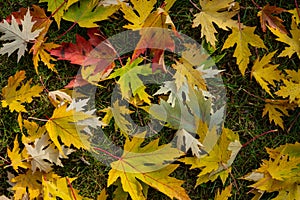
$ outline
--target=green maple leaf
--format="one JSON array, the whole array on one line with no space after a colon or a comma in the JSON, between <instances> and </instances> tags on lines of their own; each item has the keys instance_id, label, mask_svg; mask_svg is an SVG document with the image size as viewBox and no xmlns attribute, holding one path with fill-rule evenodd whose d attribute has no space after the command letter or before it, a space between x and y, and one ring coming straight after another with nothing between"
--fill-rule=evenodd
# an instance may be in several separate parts
<instances>
[{"instance_id":1,"label":"green maple leaf","mask_svg":"<svg viewBox=\"0 0 300 200\"><path fill-rule=\"evenodd\" d=\"M120 85L121 94L122 93L122 98L129 100L132 96L138 96L140 100L144 100L143 101L148 104L151 104L150 97L152 97L148 94L147 94L145 90L146 88L143 83L143 82L138 75L142 75L147 76L153 74L150 64L144 65L139 65L143 60L142 58L138 58L131 62L128 58L127 64L123 67L116 70L107 78L109 79L119 77L121 78L116 82Z\"/></svg>"},{"instance_id":2,"label":"green maple leaf","mask_svg":"<svg viewBox=\"0 0 300 200\"><path fill-rule=\"evenodd\" d=\"M80 2L80 6L76 4L72 5L63 16L63 19L74 22L78 23L79 26L89 28L98 27L98 25L94 22L105 20L119 9L119 5L103 6L99 5L99 2L94 0L90 1L91 0L81 0Z\"/></svg>"}]
</instances>

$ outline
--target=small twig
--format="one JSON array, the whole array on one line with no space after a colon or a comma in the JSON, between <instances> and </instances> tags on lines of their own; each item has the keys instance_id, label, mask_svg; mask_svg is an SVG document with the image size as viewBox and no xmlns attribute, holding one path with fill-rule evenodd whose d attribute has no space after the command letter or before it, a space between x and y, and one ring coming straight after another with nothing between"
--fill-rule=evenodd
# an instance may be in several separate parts
<instances>
[{"instance_id":1,"label":"small twig","mask_svg":"<svg viewBox=\"0 0 300 200\"><path fill-rule=\"evenodd\" d=\"M68 185L70 188L71 192L74 199L75 200L77 200L76 196L74 192L74 190L70 181L68 178L69 177L66 177L67 183L68 181Z\"/></svg>"},{"instance_id":2,"label":"small twig","mask_svg":"<svg viewBox=\"0 0 300 200\"><path fill-rule=\"evenodd\" d=\"M197 10L202 11L192 0L189 0L190 2Z\"/></svg>"},{"instance_id":3,"label":"small twig","mask_svg":"<svg viewBox=\"0 0 300 200\"><path fill-rule=\"evenodd\" d=\"M118 160L122 160L122 158L118 157L103 149L96 147L94 147L94 149L102 152Z\"/></svg>"},{"instance_id":4,"label":"small twig","mask_svg":"<svg viewBox=\"0 0 300 200\"><path fill-rule=\"evenodd\" d=\"M298 4L297 0L293 0L295 1L295 5L298 16L300 19L300 13Z\"/></svg>"},{"instance_id":5,"label":"small twig","mask_svg":"<svg viewBox=\"0 0 300 200\"><path fill-rule=\"evenodd\" d=\"M7 163L11 163L9 161L1 156L0 155L1 160L2 160Z\"/></svg>"},{"instance_id":6,"label":"small twig","mask_svg":"<svg viewBox=\"0 0 300 200\"><path fill-rule=\"evenodd\" d=\"M254 0L251 0L254 5L259 9L262 9L262 7L257 4Z\"/></svg>"},{"instance_id":7,"label":"small twig","mask_svg":"<svg viewBox=\"0 0 300 200\"><path fill-rule=\"evenodd\" d=\"M290 132L291 129L294 125L298 119L300 115L300 112L299 112L292 122L288 129L287 128L287 132Z\"/></svg>"},{"instance_id":8,"label":"small twig","mask_svg":"<svg viewBox=\"0 0 300 200\"><path fill-rule=\"evenodd\" d=\"M242 145L242 148L246 147L246 146L260 137L261 137L265 135L271 133L279 131L276 129L274 130L272 130L268 131L256 136Z\"/></svg>"},{"instance_id":9,"label":"small twig","mask_svg":"<svg viewBox=\"0 0 300 200\"><path fill-rule=\"evenodd\" d=\"M47 89L41 76L39 77L40 79L40 81L47 93L49 93L49 90Z\"/></svg>"},{"instance_id":10,"label":"small twig","mask_svg":"<svg viewBox=\"0 0 300 200\"><path fill-rule=\"evenodd\" d=\"M238 185L235 178L231 172L229 172L230 175L233 180L233 183L237 190L237 194L239 194L239 193L238 189L239 191ZM228 167L225 166L224 163L221 162L221 165L227 170L229 170Z\"/></svg>"},{"instance_id":11,"label":"small twig","mask_svg":"<svg viewBox=\"0 0 300 200\"><path fill-rule=\"evenodd\" d=\"M77 23L78 22L75 22L71 25L73 26L71 26L62 34L55 39L55 41L59 39L65 35L74 28Z\"/></svg>"},{"instance_id":12,"label":"small twig","mask_svg":"<svg viewBox=\"0 0 300 200\"><path fill-rule=\"evenodd\" d=\"M261 100L262 101L266 102L264 101L266 100L262 98L253 94L252 94L246 90L245 89L241 89L249 95Z\"/></svg>"},{"instance_id":13,"label":"small twig","mask_svg":"<svg viewBox=\"0 0 300 200\"><path fill-rule=\"evenodd\" d=\"M36 118L34 117L28 117L28 119L31 119L39 121L47 122L49 120Z\"/></svg>"}]
</instances>

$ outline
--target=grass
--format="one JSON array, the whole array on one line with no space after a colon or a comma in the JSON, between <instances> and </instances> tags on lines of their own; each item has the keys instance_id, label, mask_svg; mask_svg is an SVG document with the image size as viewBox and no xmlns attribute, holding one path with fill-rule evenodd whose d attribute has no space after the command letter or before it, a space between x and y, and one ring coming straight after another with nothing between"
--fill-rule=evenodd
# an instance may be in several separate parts
<instances>
[{"instance_id":1,"label":"grass","mask_svg":"<svg viewBox=\"0 0 300 200\"><path fill-rule=\"evenodd\" d=\"M238 178L259 167L261 160L267 158L265 147L273 148L286 143L293 143L300 140L300 131L299 108L290 113L290 117L285 117L285 125L287 129L283 130L269 122L268 117L262 117L262 110L265 103L259 98L270 98L254 80L250 80L250 72L248 68L244 78L240 73L233 57L233 49L226 49L224 58L217 64L219 69L224 69L223 80L227 90L227 117L224 125L238 133L242 144L267 131L278 129L278 131L260 137L241 149L233 165L232 175L236 179L238 187L233 189L233 195L230 199L250 199L252 195L248 194L250 182ZM60 176L78 177L73 183L73 187L80 189L82 195L94 199L106 185L109 168L95 159L91 154L85 151L80 150L71 155L69 160L64 160L64 168L57 167L55 170ZM16 119L18 114L10 113L8 109L0 108L0 194L11 195L7 181L7 171L13 172L11 168L5 168L8 159L6 151L7 147L12 148L14 138L20 131ZM223 187L220 180L194 187L199 170L190 170L188 166L181 165L172 175L180 179L185 180L184 187L192 199L213 199L217 189ZM201 43L199 28L192 28L193 15L199 11L188 1L178 1L174 4L170 14L178 30ZM33 84L40 84L38 76L36 76L30 56L26 55L17 63L15 54L8 58L6 54L0 57L0 91L7 83L8 77L14 75L17 70L26 70L27 78L33 78ZM40 67L40 74L48 90L56 90L64 87L79 68L65 61L57 62L58 75L48 70L44 67ZM257 11L251 0L242 1L241 20L244 24L254 26L260 23L256 15ZM45 108L51 107L45 92L41 99L32 104L26 116L33 116L40 118L51 115L52 109L45 110ZM120 14L115 14L120 22L116 25L113 20L100 22L100 30L108 37L123 31L122 25L127 23ZM11 0L0 3L0 18L4 18L17 8L30 6L38 1L23 1ZM97 93L97 108L102 109L110 104L110 94L113 88L112 82L108 82L104 91L100 89ZM258 31L265 44L271 51L284 48L283 44L275 41L274 36L269 33L262 34ZM280 63L280 69L298 69L299 59L294 55L291 59L276 59L276 63ZM74 42L76 32L84 36L84 32L78 25L57 42ZM73 23L62 21L60 30L56 31L55 24L48 38L54 38L66 31ZM226 32L219 29L217 51L212 55L220 55L223 42L230 32ZM168 199L159 192L153 189L149 189L149 199ZM113 140L122 145L120 138L114 131L112 124L107 130ZM276 6L289 9L294 8L294 4L281 0L276 2ZM290 15L285 13L280 15L288 24ZM262 199L271 199L276 194L265 194ZM261 0L256 2L263 7L267 2ZM109 194L113 193L114 186L108 189ZM232 177L226 182L233 182ZM256 50L252 48L253 53ZM168 140L168 136L164 140Z\"/></svg>"}]
</instances>

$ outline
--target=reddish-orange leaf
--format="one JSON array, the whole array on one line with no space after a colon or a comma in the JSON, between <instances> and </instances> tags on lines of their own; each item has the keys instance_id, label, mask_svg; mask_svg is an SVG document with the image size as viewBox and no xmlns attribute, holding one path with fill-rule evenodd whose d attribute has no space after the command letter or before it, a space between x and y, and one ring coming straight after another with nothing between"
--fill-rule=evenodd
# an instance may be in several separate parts
<instances>
[{"instance_id":1,"label":"reddish-orange leaf","mask_svg":"<svg viewBox=\"0 0 300 200\"><path fill-rule=\"evenodd\" d=\"M274 6L271 6L268 4L264 6L261 11L259 11L257 15L260 17L261 26L264 33L265 31L266 33L266 23L272 28L280 30L280 32L285 33L287 34L287 30L286 30L284 25L282 24L283 20L280 18L272 15L275 14L279 14L283 12L286 12L286 10L282 8Z\"/></svg>"}]
</instances>

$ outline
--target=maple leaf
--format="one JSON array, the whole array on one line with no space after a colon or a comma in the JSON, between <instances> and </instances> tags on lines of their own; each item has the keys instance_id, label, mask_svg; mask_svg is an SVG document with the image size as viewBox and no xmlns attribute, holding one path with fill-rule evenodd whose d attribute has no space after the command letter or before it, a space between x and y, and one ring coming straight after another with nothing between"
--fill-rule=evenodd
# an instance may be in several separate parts
<instances>
[{"instance_id":1,"label":"maple leaf","mask_svg":"<svg viewBox=\"0 0 300 200\"><path fill-rule=\"evenodd\" d=\"M290 199L286 197L290 197L292 199L297 199L295 195L299 193L299 188L298 184L300 180L299 174L300 170L299 163L300 165L300 154L296 154L292 153L294 150L299 148L299 143L294 144L286 144L281 146L274 149L266 149L271 159L267 160L264 160L260 167L252 172L244 176L243 178L250 181L255 181L255 183L249 186L261 191L261 193L265 192L270 192L279 191L278 196L274 199Z\"/></svg>"},{"instance_id":2,"label":"maple leaf","mask_svg":"<svg viewBox=\"0 0 300 200\"><path fill-rule=\"evenodd\" d=\"M232 28L232 32L226 40L223 46L222 50L233 46L237 44L236 48L234 52L233 56L237 58L237 64L243 76L244 75L245 75L246 68L249 63L249 57L251 54L248 45L249 44L255 47L267 49L264 44L262 40L258 35L254 34L254 31L256 27L247 27L247 26L241 29L234 27Z\"/></svg>"},{"instance_id":3,"label":"maple leaf","mask_svg":"<svg viewBox=\"0 0 300 200\"><path fill-rule=\"evenodd\" d=\"M218 33L217 32L213 24L214 23L215 24L220 28L228 31L231 27L235 27L237 25L237 21L232 20L231 18L237 14L239 9L239 6L237 2L233 2L232 0L200 0L201 10L201 12L196 14L193 23L192 27L194 28L199 26L200 24L201 26L201 37L202 39L205 35L206 41L208 41L214 48L217 40L214 33ZM234 4L234 10L230 11L229 10L230 5L231 5Z\"/></svg>"},{"instance_id":4,"label":"maple leaf","mask_svg":"<svg viewBox=\"0 0 300 200\"><path fill-rule=\"evenodd\" d=\"M297 8L296 8L292 10L287 11L293 15L292 18L295 22L297 24L299 24L300 22L300 17L297 10L299 9Z\"/></svg>"},{"instance_id":5,"label":"maple leaf","mask_svg":"<svg viewBox=\"0 0 300 200\"><path fill-rule=\"evenodd\" d=\"M24 150L20 153L20 150L18 141L17 136L14 141L14 146L12 150L12 152L8 147L7 150L8 157L9 157L11 161L11 165L15 171L18 171L18 167L20 167L26 169L30 167L29 163L25 162L28 157L26 154L26 149Z\"/></svg>"},{"instance_id":6,"label":"maple leaf","mask_svg":"<svg viewBox=\"0 0 300 200\"><path fill-rule=\"evenodd\" d=\"M138 75L148 76L152 74L152 70L150 66L150 64L144 65L137 65L140 64L143 60L143 58L138 58L132 61L131 62L129 58L125 66L114 71L108 78L109 79L113 78L120 77L118 81L116 82L119 84L122 95L123 98L129 100L132 95L135 96L137 95L141 101L142 99L146 104L151 104L150 97L150 95L146 93L145 89L146 89L143 82L139 77Z\"/></svg>"},{"instance_id":7,"label":"maple leaf","mask_svg":"<svg viewBox=\"0 0 300 200\"><path fill-rule=\"evenodd\" d=\"M284 98L289 97L289 102L292 103L298 103L296 104L300 105L300 83L295 83L291 81L285 80L285 79L283 80L284 86L281 86L279 90L275 93L276 95L284 97Z\"/></svg>"},{"instance_id":8,"label":"maple leaf","mask_svg":"<svg viewBox=\"0 0 300 200\"><path fill-rule=\"evenodd\" d=\"M76 44L63 42L61 47L50 50L51 55L58 57L58 60L67 60L74 64L83 66L81 69L81 74L77 75L75 79L71 81L67 87L76 87L85 85L89 83L94 84L107 77L114 67L115 66L114 61L116 57L116 52L112 46L106 41L102 41L104 39L98 36L102 34L97 28L91 28L93 29L88 29L87 34L89 37L88 41L80 35L76 34Z\"/></svg>"},{"instance_id":9,"label":"maple leaf","mask_svg":"<svg viewBox=\"0 0 300 200\"><path fill-rule=\"evenodd\" d=\"M267 22L269 26L275 29L277 29L282 33L286 34L288 33L283 24L282 25L283 20L278 17L271 15L274 14L281 14L282 12L286 12L286 10L282 8L274 6L270 6L269 3L263 7L258 13L258 14L256 15L260 17L260 21L263 32L266 32L266 24Z\"/></svg>"},{"instance_id":10,"label":"maple leaf","mask_svg":"<svg viewBox=\"0 0 300 200\"><path fill-rule=\"evenodd\" d=\"M54 144L58 149L60 153L64 154L63 150L58 140L59 136L61 140L68 148L72 144L77 148L82 148L87 149L89 148L88 143L84 137L79 135L79 132L87 126L83 126L83 128L82 128L78 125L77 125L79 121L91 118L91 116L82 112L77 112L73 109L67 110L67 105L65 104L55 109L51 118L47 121L46 125L45 125L50 137Z\"/></svg>"},{"instance_id":11,"label":"maple leaf","mask_svg":"<svg viewBox=\"0 0 300 200\"><path fill-rule=\"evenodd\" d=\"M198 176L197 183L196 181L196 186L209 181L214 181L220 176L223 184L224 184L231 170L231 165L235 158L241 147L238 135L232 131L228 129L224 129L216 145L213 146L211 151L208 150L209 154L205 154L199 158L195 157L186 157L179 160L185 163L192 165L191 169L195 168L199 168L202 170ZM205 140L203 143L204 147L209 146L205 144Z\"/></svg>"},{"instance_id":12,"label":"maple leaf","mask_svg":"<svg viewBox=\"0 0 300 200\"><path fill-rule=\"evenodd\" d=\"M143 193L143 188L139 180L169 196L170 198L185 199L189 199L184 189L180 185L184 182L169 176L169 174L175 170L179 165L173 164L169 164L168 162L184 154L169 144L158 146L159 139L152 141L148 144L142 147L140 146L144 141L143 137L145 134L140 135L142 136L134 137L131 141L127 139L124 146L124 152L121 158L117 161L110 164L112 168L109 173L108 186L112 184L120 177L122 185L124 191L129 193L133 199L146 199Z\"/></svg>"},{"instance_id":13,"label":"maple leaf","mask_svg":"<svg viewBox=\"0 0 300 200\"><path fill-rule=\"evenodd\" d=\"M31 122L27 120L24 120L19 123L20 124L22 125L21 129L22 129L24 125L24 127L27 131L27 135L26 136L22 130L22 143L25 144L31 143L35 141L37 139L41 137L46 131L44 126L40 127L39 125L34 122Z\"/></svg>"},{"instance_id":14,"label":"maple leaf","mask_svg":"<svg viewBox=\"0 0 300 200\"><path fill-rule=\"evenodd\" d=\"M14 110L18 112L27 112L23 104L21 103L26 103L24 102L30 103L33 101L32 97L40 97L39 93L43 92L43 87L39 86L36 85L31 87L30 84L32 80L27 81L24 85L20 83L26 78L25 73L25 71L19 71L13 76L9 77L8 81L8 85L3 88L2 89L2 94L4 98L5 99L1 101L3 107L5 107L9 106L10 111L13 112ZM19 88L18 90L16 89Z\"/></svg>"},{"instance_id":15,"label":"maple leaf","mask_svg":"<svg viewBox=\"0 0 300 200\"><path fill-rule=\"evenodd\" d=\"M184 62L176 61L176 64L173 64L172 66L176 71L175 75L174 76L177 89L181 88L185 81L187 81L192 87L193 88L194 86L198 88L200 90L207 90L205 81L202 76L202 72L201 72L193 67L192 65L187 62Z\"/></svg>"},{"instance_id":16,"label":"maple leaf","mask_svg":"<svg viewBox=\"0 0 300 200\"><path fill-rule=\"evenodd\" d=\"M162 69L164 71L166 71L164 60L164 50L167 49L172 52L175 50L175 43L172 37L177 34L175 26L167 12L161 8L158 8L157 10L149 15L144 22L143 27L139 32L141 36L140 40L137 44L132 56L132 60L136 59L139 55L145 53L146 49L150 49L153 54L152 63L152 68L154 72L158 69ZM168 30L169 25L173 31Z\"/></svg>"},{"instance_id":17,"label":"maple leaf","mask_svg":"<svg viewBox=\"0 0 300 200\"><path fill-rule=\"evenodd\" d=\"M30 170L29 170L24 174L20 174L17 176L11 179L10 182L14 183L14 185L12 188L12 189L14 192L14 199L23 199L24 195L26 195L28 190L29 199L32 200L39 197L39 196L42 192L42 185L40 184L42 181L42 173L38 171L34 173Z\"/></svg>"},{"instance_id":18,"label":"maple leaf","mask_svg":"<svg viewBox=\"0 0 300 200\"><path fill-rule=\"evenodd\" d=\"M214 199L215 200L226 200L233 195L231 194L232 186L232 185L227 186L223 191L222 189L221 193L218 189L218 192Z\"/></svg>"},{"instance_id":19,"label":"maple leaf","mask_svg":"<svg viewBox=\"0 0 300 200\"><path fill-rule=\"evenodd\" d=\"M48 200L54 200L58 199L55 197L58 197L65 200L82 199L83 199L78 193L80 192L72 187L70 189L70 185L76 178L61 177L53 173L49 173L46 177L42 179L43 193L43 199Z\"/></svg>"},{"instance_id":20,"label":"maple leaf","mask_svg":"<svg viewBox=\"0 0 300 200\"><path fill-rule=\"evenodd\" d=\"M58 26L59 29L60 27L60 23L61 19L64 14L65 10L66 10L73 4L79 1L80 0L67 0L69 1L61 0L41 0L39 1L40 3L44 2L48 3L48 11L51 11L49 12L54 13L55 11L55 15L53 15L54 19L56 22Z\"/></svg>"},{"instance_id":21,"label":"maple leaf","mask_svg":"<svg viewBox=\"0 0 300 200\"><path fill-rule=\"evenodd\" d=\"M194 137L188 132L183 129L181 129L176 132L176 136L178 137L177 142L177 147L181 148L183 146L186 153L190 148L193 154L194 155L199 158L201 153L203 153L203 152L200 148L204 146Z\"/></svg>"},{"instance_id":22,"label":"maple leaf","mask_svg":"<svg viewBox=\"0 0 300 200\"><path fill-rule=\"evenodd\" d=\"M276 86L274 80L279 81L283 78L281 75L281 71L276 68L280 65L273 65L268 63L271 62L271 58L275 55L276 51L263 56L261 60L257 59L255 62L251 72L251 77L253 76L265 91L272 96L273 96L271 92L270 93L270 89L268 86L269 84L275 87Z\"/></svg>"},{"instance_id":23,"label":"maple leaf","mask_svg":"<svg viewBox=\"0 0 300 200\"><path fill-rule=\"evenodd\" d=\"M121 3L121 10L124 14L124 18L128 20L131 24L128 24L122 27L133 30L136 30L142 28L146 19L150 14L153 9L155 4L156 4L156 0L131 0L132 6L133 4L134 9L124 3ZM138 15L133 11L135 10L138 14Z\"/></svg>"},{"instance_id":24,"label":"maple leaf","mask_svg":"<svg viewBox=\"0 0 300 200\"><path fill-rule=\"evenodd\" d=\"M282 117L285 116L289 116L288 111L289 110L293 110L296 106L295 104L291 104L286 100L272 100L266 99L266 103L264 108L263 111L262 116L265 116L267 113L269 118L270 124L272 121L277 125L279 125L283 130L284 128L283 120Z\"/></svg>"},{"instance_id":25,"label":"maple leaf","mask_svg":"<svg viewBox=\"0 0 300 200\"><path fill-rule=\"evenodd\" d=\"M51 70L57 73L57 71L54 67L55 65L50 61L55 61L57 60L50 56L49 52L53 49L58 47L61 46L52 42L50 43L46 43L47 38L45 38L46 33L47 33L52 21L47 21L42 32L36 40L34 44L30 50L33 54L33 62L37 75L38 73L38 62L41 61Z\"/></svg>"},{"instance_id":26,"label":"maple leaf","mask_svg":"<svg viewBox=\"0 0 300 200\"><path fill-rule=\"evenodd\" d=\"M14 42L7 43L6 42L0 50L0 55L3 54L8 53L9 57L14 51L18 50L18 56L17 61L19 61L21 57L22 56L23 56L27 47L27 43L32 42L39 34L42 30L43 29L40 29L32 31L33 25L34 27L35 22L32 22L32 16L31 18L29 8L28 10L25 16L24 15L24 20L21 20L22 25L22 29L21 31L16 20L13 15L12 17L11 24L9 24L5 19L2 24L1 22L0 25L0 31L4 33L5 34L0 37L0 40L5 41L9 40Z\"/></svg>"},{"instance_id":27,"label":"maple leaf","mask_svg":"<svg viewBox=\"0 0 300 200\"><path fill-rule=\"evenodd\" d=\"M48 134L43 134L40 138L36 139L32 145L26 144L27 143L24 144L27 150L27 155L28 153L31 157L31 168L33 172L35 172L37 168L48 173L48 172L52 170L52 163L54 163L62 167L63 167L60 158L63 158L63 155L59 153L59 152L51 142ZM63 146L62 147L63 151L65 156L66 156L73 152L71 149L68 149Z\"/></svg>"},{"instance_id":28,"label":"maple leaf","mask_svg":"<svg viewBox=\"0 0 300 200\"><path fill-rule=\"evenodd\" d=\"M98 1L94 0L90 1L91 0L81 0L79 5L75 4L71 6L68 9L63 16L63 19L77 23L79 26L89 28L97 27L98 25L94 22L105 20L119 9L119 5L103 6L99 5Z\"/></svg>"},{"instance_id":29,"label":"maple leaf","mask_svg":"<svg viewBox=\"0 0 300 200\"><path fill-rule=\"evenodd\" d=\"M287 47L283 50L279 56L279 57L283 57L287 56L291 58L291 57L295 52L300 59L300 30L295 22L292 22L291 24L291 28L290 32L292 37L290 37L286 34L280 32L279 30L271 28L268 27L271 32L278 37L276 40L284 43L288 45L290 46L288 47Z\"/></svg>"}]
</instances>

